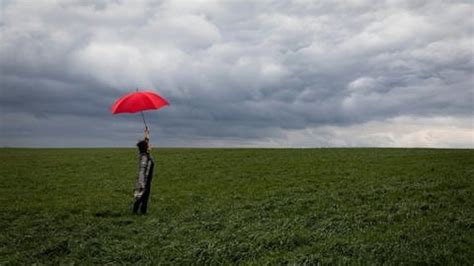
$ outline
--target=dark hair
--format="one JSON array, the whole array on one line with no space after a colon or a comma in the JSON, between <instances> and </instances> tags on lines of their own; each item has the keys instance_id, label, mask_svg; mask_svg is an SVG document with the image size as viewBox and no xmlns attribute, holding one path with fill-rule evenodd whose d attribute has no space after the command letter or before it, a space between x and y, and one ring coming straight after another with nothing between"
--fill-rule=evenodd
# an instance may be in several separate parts
<instances>
[{"instance_id":1,"label":"dark hair","mask_svg":"<svg viewBox=\"0 0 474 266\"><path fill-rule=\"evenodd\" d=\"M145 139L140 141L135 145L138 147L140 153L146 153L148 149L148 141L149 140Z\"/></svg>"}]
</instances>

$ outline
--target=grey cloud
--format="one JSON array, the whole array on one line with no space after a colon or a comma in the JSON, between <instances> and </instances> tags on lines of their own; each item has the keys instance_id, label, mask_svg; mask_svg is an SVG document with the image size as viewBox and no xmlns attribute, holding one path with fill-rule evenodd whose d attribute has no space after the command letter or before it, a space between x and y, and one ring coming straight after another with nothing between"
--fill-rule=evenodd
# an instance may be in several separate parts
<instances>
[{"instance_id":1,"label":"grey cloud","mask_svg":"<svg viewBox=\"0 0 474 266\"><path fill-rule=\"evenodd\" d=\"M1 106L3 121L0 140L2 145L28 140L29 145L48 145L48 139L61 138L60 128L69 129L79 140L66 143L83 146L126 145L135 138L137 132L128 127L140 127L137 116L110 116L108 109L114 99L137 87L156 90L171 102L171 106L157 112L148 112L147 117L159 137L162 145L198 146L203 145L284 145L288 132L330 126L353 129L358 125L404 117L454 117L463 121L473 115L473 26L470 22L473 7L470 1L324 1L135 1L64 1L57 3L22 1L7 1L2 3L0 58ZM337 145L337 135L325 133L326 138L300 135L308 146ZM105 130L114 136L106 139L97 133ZM391 144L384 136L376 145ZM24 131L24 136L16 136L13 130ZM354 142L365 146L367 141ZM95 122L87 126L88 119Z\"/></svg>"}]
</instances>

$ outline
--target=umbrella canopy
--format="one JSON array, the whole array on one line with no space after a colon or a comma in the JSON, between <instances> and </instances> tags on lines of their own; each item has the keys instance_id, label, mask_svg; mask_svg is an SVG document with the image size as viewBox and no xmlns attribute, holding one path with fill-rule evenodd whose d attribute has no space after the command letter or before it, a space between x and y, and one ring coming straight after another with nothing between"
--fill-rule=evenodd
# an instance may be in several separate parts
<instances>
[{"instance_id":1,"label":"umbrella canopy","mask_svg":"<svg viewBox=\"0 0 474 266\"><path fill-rule=\"evenodd\" d=\"M159 109L170 104L167 101L157 93L149 91L138 91L136 92L130 93L120 98L112 105L111 110L112 114L125 113L134 113L147 110Z\"/></svg>"},{"instance_id":2,"label":"umbrella canopy","mask_svg":"<svg viewBox=\"0 0 474 266\"><path fill-rule=\"evenodd\" d=\"M138 91L138 88L137 91L123 96L120 98L112 105L111 110L112 114L127 113L132 113L141 112L141 114L146 130L148 130L148 128L142 111L149 110L159 109L165 106L169 105L168 101L156 93L149 91Z\"/></svg>"}]
</instances>

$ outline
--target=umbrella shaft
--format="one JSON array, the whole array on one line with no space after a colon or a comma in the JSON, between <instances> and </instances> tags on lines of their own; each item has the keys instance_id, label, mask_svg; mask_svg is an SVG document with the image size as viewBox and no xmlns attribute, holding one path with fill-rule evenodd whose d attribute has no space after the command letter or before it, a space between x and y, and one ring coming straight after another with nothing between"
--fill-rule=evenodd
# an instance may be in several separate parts
<instances>
[{"instance_id":1,"label":"umbrella shaft","mask_svg":"<svg viewBox=\"0 0 474 266\"><path fill-rule=\"evenodd\" d=\"M146 130L148 127L147 126L143 112L142 111L140 112L144 123Z\"/></svg>"}]
</instances>

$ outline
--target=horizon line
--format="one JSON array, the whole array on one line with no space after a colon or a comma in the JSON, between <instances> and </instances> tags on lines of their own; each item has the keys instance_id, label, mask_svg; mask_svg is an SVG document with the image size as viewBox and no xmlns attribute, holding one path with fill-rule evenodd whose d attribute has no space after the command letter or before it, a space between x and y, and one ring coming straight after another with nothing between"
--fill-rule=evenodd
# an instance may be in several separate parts
<instances>
[{"instance_id":1,"label":"horizon line","mask_svg":"<svg viewBox=\"0 0 474 266\"><path fill-rule=\"evenodd\" d=\"M417 146L402 146L398 147L390 146L323 146L301 147L269 147L261 146L263 147L249 146L182 146L165 146L159 147L153 146L152 150L159 149L447 149L470 150L474 149L474 147L439 147ZM33 146L1 146L0 149L136 149L136 147L126 146L60 146L62 147L54 146L39 146L37 147Z\"/></svg>"}]
</instances>

